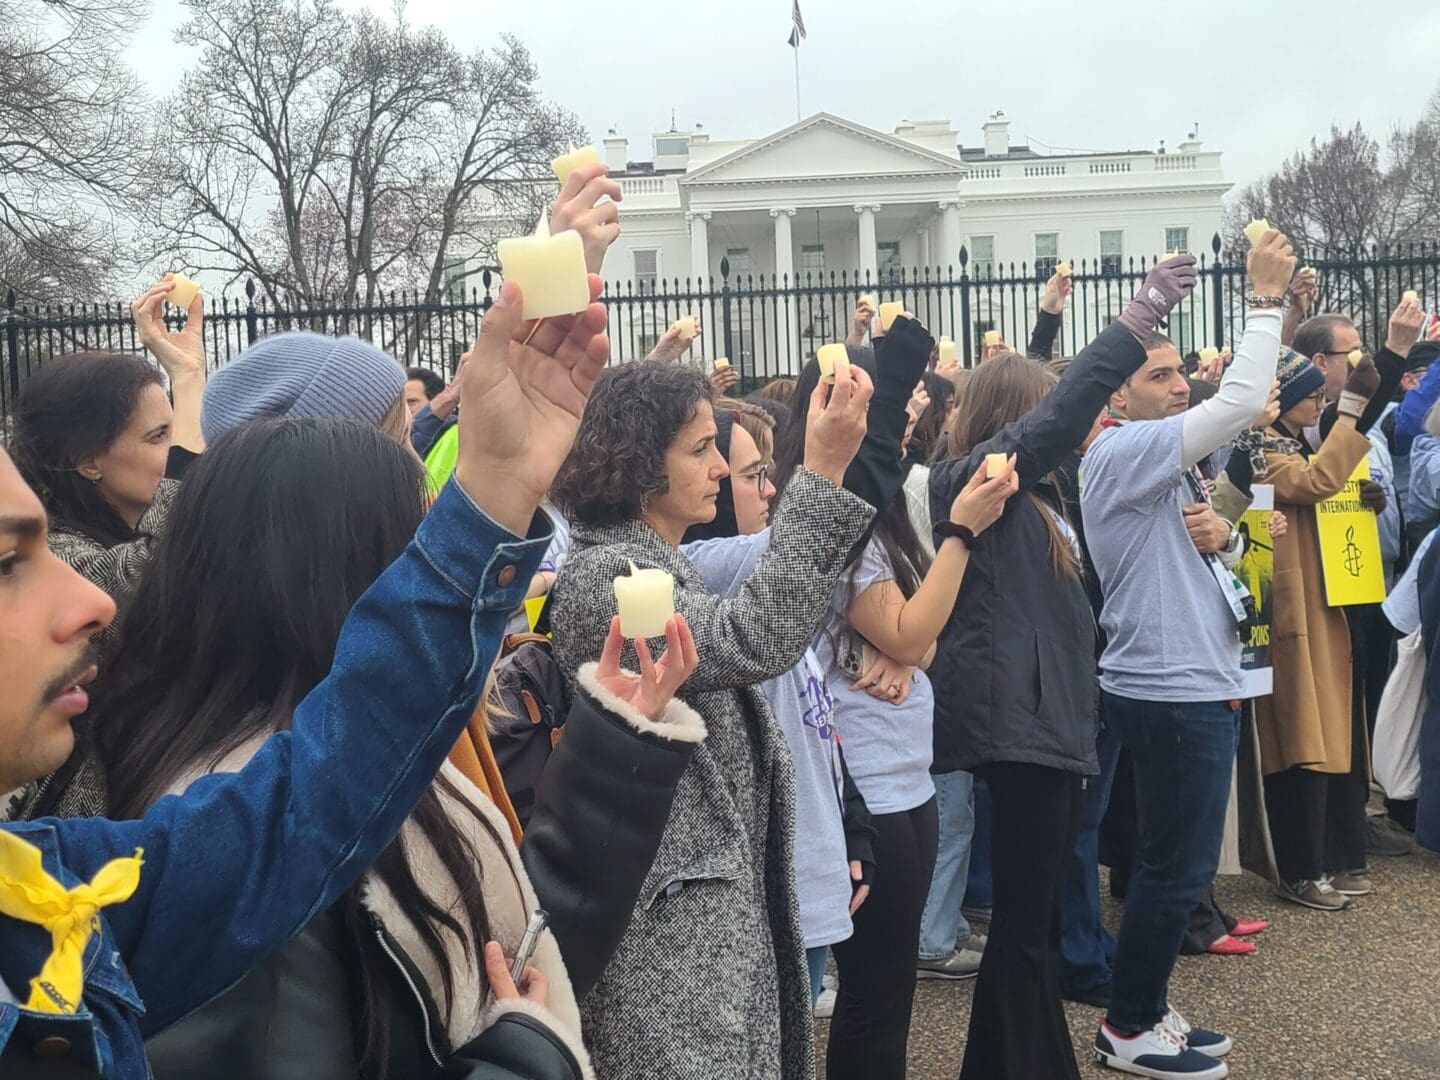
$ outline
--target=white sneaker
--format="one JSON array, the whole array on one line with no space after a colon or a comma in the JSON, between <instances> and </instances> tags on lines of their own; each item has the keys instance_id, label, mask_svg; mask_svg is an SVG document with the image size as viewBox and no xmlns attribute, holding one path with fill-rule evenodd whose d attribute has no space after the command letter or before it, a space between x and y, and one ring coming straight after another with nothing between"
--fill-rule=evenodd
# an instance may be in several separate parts
<instances>
[{"instance_id":1,"label":"white sneaker","mask_svg":"<svg viewBox=\"0 0 1440 1080\"><path fill-rule=\"evenodd\" d=\"M822 989L832 991L838 991L839 986L838 975L827 970L822 977Z\"/></svg>"},{"instance_id":2,"label":"white sneaker","mask_svg":"<svg viewBox=\"0 0 1440 1080\"><path fill-rule=\"evenodd\" d=\"M815 1003L813 1011L814 1018L827 1019L832 1018L836 1004L837 993L835 989L827 988L822 990Z\"/></svg>"},{"instance_id":3,"label":"white sneaker","mask_svg":"<svg viewBox=\"0 0 1440 1080\"><path fill-rule=\"evenodd\" d=\"M1102 1024L1095 1039L1094 1054L1096 1061L1113 1069L1158 1080L1220 1080L1228 1075L1228 1065L1187 1046L1183 1037L1170 1030L1163 1020L1151 1029L1134 1036L1126 1037L1113 1030L1107 1022Z\"/></svg>"},{"instance_id":4,"label":"white sneaker","mask_svg":"<svg viewBox=\"0 0 1440 1080\"><path fill-rule=\"evenodd\" d=\"M1192 1027L1178 1011L1170 1007L1161 1023L1174 1034L1178 1035L1189 1048L1213 1058L1223 1057L1233 1049L1233 1041L1229 1037L1219 1033Z\"/></svg>"}]
</instances>

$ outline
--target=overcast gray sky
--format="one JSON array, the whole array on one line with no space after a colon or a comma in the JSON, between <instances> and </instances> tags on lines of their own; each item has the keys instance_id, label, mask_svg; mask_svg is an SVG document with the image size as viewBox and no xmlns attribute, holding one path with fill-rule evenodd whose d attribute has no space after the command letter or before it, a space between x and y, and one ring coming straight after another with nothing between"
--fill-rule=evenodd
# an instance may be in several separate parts
<instances>
[{"instance_id":1,"label":"overcast gray sky","mask_svg":"<svg viewBox=\"0 0 1440 1080\"><path fill-rule=\"evenodd\" d=\"M966 145L977 145L986 114L1002 107L1010 118L1013 141L1084 150L1174 147L1197 121L1206 148L1223 150L1228 178L1240 184L1263 174L1312 136L1359 120L1375 134L1415 119L1440 81L1440 4L1433 0L1190 0L1178 3L1076 0L800 0L809 36L799 50L804 115L824 110L887 132L902 120L950 118ZM538 62L545 94L578 114L597 140L613 125L631 140L631 156L648 157L648 135L668 128L672 107L681 129L699 120L715 138L760 137L794 121L795 100L788 0L408 0L409 21L438 25L463 47L482 45L507 30L526 42ZM173 86L179 67L155 63L158 43L168 40L182 9L166 7L155 15L131 51L137 67L160 93ZM343 4L390 12L390 0L341 0Z\"/></svg>"}]
</instances>

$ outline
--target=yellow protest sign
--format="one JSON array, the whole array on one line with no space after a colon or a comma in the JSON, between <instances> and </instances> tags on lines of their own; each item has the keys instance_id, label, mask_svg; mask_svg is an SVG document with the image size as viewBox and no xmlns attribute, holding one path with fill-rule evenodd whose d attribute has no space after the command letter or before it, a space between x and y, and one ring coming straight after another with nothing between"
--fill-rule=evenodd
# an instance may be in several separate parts
<instances>
[{"instance_id":1,"label":"yellow protest sign","mask_svg":"<svg viewBox=\"0 0 1440 1080\"><path fill-rule=\"evenodd\" d=\"M525 600L524 605L530 632L534 632L548 597L545 593L540 596Z\"/></svg>"},{"instance_id":2,"label":"yellow protest sign","mask_svg":"<svg viewBox=\"0 0 1440 1080\"><path fill-rule=\"evenodd\" d=\"M1334 496L1315 505L1327 602L1331 606L1339 607L1383 602L1386 597L1377 514L1363 506L1359 497L1359 481L1371 479L1368 461L1363 458L1345 486Z\"/></svg>"},{"instance_id":3,"label":"yellow protest sign","mask_svg":"<svg viewBox=\"0 0 1440 1080\"><path fill-rule=\"evenodd\" d=\"M1274 489L1272 485L1253 484L1253 502L1236 526L1245 539L1244 553L1234 572L1250 593L1255 603L1256 617L1241 631L1242 649L1242 668L1245 686L1243 697L1252 698L1273 694L1273 671L1271 655L1271 629L1273 618L1274 541L1271 534L1271 525L1274 518Z\"/></svg>"}]
</instances>

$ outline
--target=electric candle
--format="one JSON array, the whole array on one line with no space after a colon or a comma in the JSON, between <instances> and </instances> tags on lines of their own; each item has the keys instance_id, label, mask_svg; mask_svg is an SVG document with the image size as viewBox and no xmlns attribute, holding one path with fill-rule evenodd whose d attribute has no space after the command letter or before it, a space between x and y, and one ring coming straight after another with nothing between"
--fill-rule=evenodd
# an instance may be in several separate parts
<instances>
[{"instance_id":1,"label":"electric candle","mask_svg":"<svg viewBox=\"0 0 1440 1080\"><path fill-rule=\"evenodd\" d=\"M1001 338L1000 332L996 330L990 330L985 332L984 337L984 344L987 348L996 346L1000 344Z\"/></svg>"},{"instance_id":2,"label":"electric candle","mask_svg":"<svg viewBox=\"0 0 1440 1080\"><path fill-rule=\"evenodd\" d=\"M1070 262L1059 262L1055 268L1055 273L1065 277L1071 277L1073 272Z\"/></svg>"},{"instance_id":3,"label":"electric candle","mask_svg":"<svg viewBox=\"0 0 1440 1080\"><path fill-rule=\"evenodd\" d=\"M957 355L956 344L948 338L943 337L938 344L938 366L945 366L957 363Z\"/></svg>"},{"instance_id":4,"label":"electric candle","mask_svg":"<svg viewBox=\"0 0 1440 1080\"><path fill-rule=\"evenodd\" d=\"M860 297L858 303L869 306L873 311L877 309L878 305L878 297L873 293L866 293Z\"/></svg>"},{"instance_id":5,"label":"electric candle","mask_svg":"<svg viewBox=\"0 0 1440 1080\"><path fill-rule=\"evenodd\" d=\"M622 635L627 639L660 637L665 634L666 623L674 614L674 579L671 574L657 568L639 569L631 562L631 575L614 578L614 588Z\"/></svg>"},{"instance_id":6,"label":"electric candle","mask_svg":"<svg viewBox=\"0 0 1440 1080\"><path fill-rule=\"evenodd\" d=\"M586 310L590 302L590 290L582 239L577 231L569 230L553 236L549 232L547 221L542 216L535 236L500 240L498 251L504 280L513 281L521 288L525 319L536 319L574 314Z\"/></svg>"},{"instance_id":7,"label":"electric candle","mask_svg":"<svg viewBox=\"0 0 1440 1080\"><path fill-rule=\"evenodd\" d=\"M844 344L827 344L817 349L817 361L820 369L822 382L834 384L835 380L835 373L841 364L848 365L848 353Z\"/></svg>"},{"instance_id":8,"label":"electric candle","mask_svg":"<svg viewBox=\"0 0 1440 1080\"><path fill-rule=\"evenodd\" d=\"M1007 475L1010 467L1008 455L1001 453L990 453L985 456L986 476L991 479Z\"/></svg>"},{"instance_id":9,"label":"electric candle","mask_svg":"<svg viewBox=\"0 0 1440 1080\"><path fill-rule=\"evenodd\" d=\"M600 157L596 148L592 145L577 149L572 147L567 153L553 160L551 166L562 186L566 183L572 171L579 166L599 161Z\"/></svg>"},{"instance_id":10,"label":"electric candle","mask_svg":"<svg viewBox=\"0 0 1440 1080\"><path fill-rule=\"evenodd\" d=\"M167 301L181 308L187 310L200 290L199 285L184 275L179 273L166 274L167 280L173 283L173 287L166 297Z\"/></svg>"},{"instance_id":11,"label":"electric candle","mask_svg":"<svg viewBox=\"0 0 1440 1080\"><path fill-rule=\"evenodd\" d=\"M1317 277L1317 271L1312 266L1305 266L1298 271L1298 275L1302 277Z\"/></svg>"},{"instance_id":12,"label":"electric candle","mask_svg":"<svg viewBox=\"0 0 1440 1080\"><path fill-rule=\"evenodd\" d=\"M1254 219L1244 228L1243 234L1253 247L1258 245L1264 234L1272 228L1266 219Z\"/></svg>"},{"instance_id":13,"label":"electric candle","mask_svg":"<svg viewBox=\"0 0 1440 1080\"><path fill-rule=\"evenodd\" d=\"M1209 365L1220 356L1220 350L1214 347L1206 347L1199 350L1199 361L1202 366Z\"/></svg>"},{"instance_id":14,"label":"electric candle","mask_svg":"<svg viewBox=\"0 0 1440 1080\"><path fill-rule=\"evenodd\" d=\"M697 316L691 315L679 319L672 325L672 329L677 329L683 341L691 341L698 334Z\"/></svg>"},{"instance_id":15,"label":"electric candle","mask_svg":"<svg viewBox=\"0 0 1440 1080\"><path fill-rule=\"evenodd\" d=\"M713 366L715 371L724 370L730 368L730 363L727 357L719 357L714 362Z\"/></svg>"},{"instance_id":16,"label":"electric candle","mask_svg":"<svg viewBox=\"0 0 1440 1080\"><path fill-rule=\"evenodd\" d=\"M1362 349L1357 349L1350 351L1347 355L1347 359L1349 366L1354 367L1362 360L1364 355Z\"/></svg>"},{"instance_id":17,"label":"electric candle","mask_svg":"<svg viewBox=\"0 0 1440 1080\"><path fill-rule=\"evenodd\" d=\"M1418 302L1419 299L1417 291L1412 289L1413 290L1407 290L1403 293L1402 300L1404 302Z\"/></svg>"},{"instance_id":18,"label":"electric candle","mask_svg":"<svg viewBox=\"0 0 1440 1080\"><path fill-rule=\"evenodd\" d=\"M888 331L893 321L904 312L904 302L888 302L878 305L878 317L882 331Z\"/></svg>"}]
</instances>

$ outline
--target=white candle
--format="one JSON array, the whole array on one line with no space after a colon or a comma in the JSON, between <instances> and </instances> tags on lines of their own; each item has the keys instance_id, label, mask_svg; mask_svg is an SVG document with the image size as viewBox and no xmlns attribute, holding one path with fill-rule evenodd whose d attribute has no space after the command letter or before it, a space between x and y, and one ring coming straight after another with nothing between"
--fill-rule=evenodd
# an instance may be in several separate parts
<instances>
[{"instance_id":1,"label":"white candle","mask_svg":"<svg viewBox=\"0 0 1440 1080\"><path fill-rule=\"evenodd\" d=\"M835 382L835 374L840 365L848 365L848 353L845 345L832 343L820 347L817 351L817 361L819 365L821 376L821 381L832 384Z\"/></svg>"},{"instance_id":2,"label":"white candle","mask_svg":"<svg viewBox=\"0 0 1440 1080\"><path fill-rule=\"evenodd\" d=\"M947 366L957 362L957 351L955 342L943 337L938 344L938 366Z\"/></svg>"},{"instance_id":3,"label":"white candle","mask_svg":"<svg viewBox=\"0 0 1440 1080\"><path fill-rule=\"evenodd\" d=\"M1070 262L1060 262L1056 264L1055 273L1065 277L1071 277L1073 272Z\"/></svg>"},{"instance_id":4,"label":"white candle","mask_svg":"<svg viewBox=\"0 0 1440 1080\"><path fill-rule=\"evenodd\" d=\"M1271 226L1265 218L1252 220L1244 229L1243 234L1253 247L1257 245Z\"/></svg>"},{"instance_id":5,"label":"white candle","mask_svg":"<svg viewBox=\"0 0 1440 1080\"><path fill-rule=\"evenodd\" d=\"M600 161L600 156L594 145L582 147L577 149L572 147L567 153L558 157L552 161L551 166L562 186L566 183L572 171L582 165Z\"/></svg>"},{"instance_id":6,"label":"white candle","mask_svg":"<svg viewBox=\"0 0 1440 1080\"><path fill-rule=\"evenodd\" d=\"M893 321L904 312L904 302L888 302L878 305L878 317L882 331L888 331Z\"/></svg>"},{"instance_id":7,"label":"white candle","mask_svg":"<svg viewBox=\"0 0 1440 1080\"><path fill-rule=\"evenodd\" d=\"M1212 347L1206 347L1199 350L1199 360L1202 366L1210 364L1219 357L1220 353L1219 349Z\"/></svg>"},{"instance_id":8,"label":"white candle","mask_svg":"<svg viewBox=\"0 0 1440 1080\"><path fill-rule=\"evenodd\" d=\"M872 293L866 293L859 298L859 304L864 305L868 305L872 311L876 310L878 305L878 298L876 294Z\"/></svg>"},{"instance_id":9,"label":"white candle","mask_svg":"<svg viewBox=\"0 0 1440 1080\"><path fill-rule=\"evenodd\" d=\"M1008 454L1000 453L990 453L985 456L986 476L991 479L1007 475L1010 467Z\"/></svg>"},{"instance_id":10,"label":"white candle","mask_svg":"<svg viewBox=\"0 0 1440 1080\"><path fill-rule=\"evenodd\" d=\"M1365 353L1360 349L1356 349L1351 351L1347 354L1347 358L1349 366L1354 367L1363 359Z\"/></svg>"},{"instance_id":11,"label":"white candle","mask_svg":"<svg viewBox=\"0 0 1440 1080\"><path fill-rule=\"evenodd\" d=\"M996 330L985 331L984 338L984 344L987 348L999 345L1001 340L1000 332Z\"/></svg>"},{"instance_id":12,"label":"white candle","mask_svg":"<svg viewBox=\"0 0 1440 1080\"><path fill-rule=\"evenodd\" d=\"M173 287L166 297L169 302L183 309L188 309L193 300L200 291L199 285L185 275L178 273L166 274L166 279L173 283Z\"/></svg>"},{"instance_id":13,"label":"white candle","mask_svg":"<svg viewBox=\"0 0 1440 1080\"><path fill-rule=\"evenodd\" d=\"M1298 275L1302 277L1316 277L1317 275L1315 268L1309 266L1305 266L1298 271Z\"/></svg>"},{"instance_id":14,"label":"white candle","mask_svg":"<svg viewBox=\"0 0 1440 1080\"><path fill-rule=\"evenodd\" d=\"M557 235L550 235L546 220L542 217L535 235L501 240L497 248L504 278L519 285L523 293L524 318L535 319L574 314L585 310L590 304L590 292L583 243L578 232L568 230Z\"/></svg>"},{"instance_id":15,"label":"white candle","mask_svg":"<svg viewBox=\"0 0 1440 1080\"><path fill-rule=\"evenodd\" d=\"M659 637L665 634L666 623L674 616L674 579L672 575L658 568L639 569L631 562L631 575L614 578L614 589L622 634L626 639Z\"/></svg>"},{"instance_id":16,"label":"white candle","mask_svg":"<svg viewBox=\"0 0 1440 1080\"><path fill-rule=\"evenodd\" d=\"M677 320L671 327L677 330L682 340L687 342L693 340L698 331L696 316L690 315Z\"/></svg>"},{"instance_id":17,"label":"white candle","mask_svg":"<svg viewBox=\"0 0 1440 1080\"><path fill-rule=\"evenodd\" d=\"M1417 291L1412 289L1413 290L1406 290L1402 296L1402 302L1418 302L1419 299Z\"/></svg>"},{"instance_id":18,"label":"white candle","mask_svg":"<svg viewBox=\"0 0 1440 1080\"><path fill-rule=\"evenodd\" d=\"M719 357L714 362L714 370L719 371L727 369L730 367L730 362L727 357Z\"/></svg>"}]
</instances>

